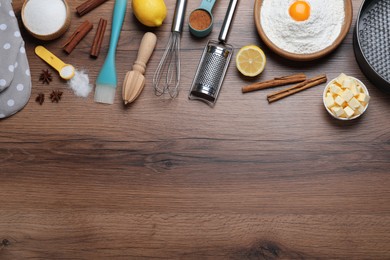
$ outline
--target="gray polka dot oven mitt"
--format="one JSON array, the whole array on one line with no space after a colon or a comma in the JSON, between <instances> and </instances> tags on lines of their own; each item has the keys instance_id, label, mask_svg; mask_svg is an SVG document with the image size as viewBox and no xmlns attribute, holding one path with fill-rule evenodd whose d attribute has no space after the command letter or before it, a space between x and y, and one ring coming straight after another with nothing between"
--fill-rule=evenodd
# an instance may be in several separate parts
<instances>
[{"instance_id":1,"label":"gray polka dot oven mitt","mask_svg":"<svg viewBox=\"0 0 390 260\"><path fill-rule=\"evenodd\" d=\"M0 119L10 116L21 110L27 103L31 94L31 79L29 67L23 40L21 36L17 21L11 4L11 0L0 0Z\"/></svg>"}]
</instances>

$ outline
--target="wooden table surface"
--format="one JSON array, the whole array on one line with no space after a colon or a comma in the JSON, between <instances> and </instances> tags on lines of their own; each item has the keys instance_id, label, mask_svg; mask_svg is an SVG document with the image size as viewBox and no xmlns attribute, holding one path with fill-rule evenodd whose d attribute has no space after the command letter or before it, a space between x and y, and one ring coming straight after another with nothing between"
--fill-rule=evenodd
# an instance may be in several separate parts
<instances>
[{"instance_id":1,"label":"wooden table surface","mask_svg":"<svg viewBox=\"0 0 390 260\"><path fill-rule=\"evenodd\" d=\"M73 0L68 3L72 9L72 26L63 38L50 42L38 42L23 32L27 47L33 83L31 99L22 112L0 122L0 259L145 259L152 258L175 259L390 259L390 98L374 87L361 72L355 60L352 45L352 32L361 0L353 0L354 13L353 26L341 46L329 56L313 62L292 62L279 57L264 46L255 29L253 14L254 0L244 0L240 2L228 42L237 49L252 42L262 47L268 57L266 69L259 78L249 80L241 77L232 62L216 106L211 108L201 102L188 100L188 91L202 51L208 39L197 39L190 36L187 25L189 12L199 5L199 1L189 1L182 39L182 81L180 96L174 100L154 96L152 78L169 36L175 1L167 0L168 16L162 27L152 30L158 35L158 43L146 73L146 86L138 100L127 108L122 105L119 87L114 106L94 103L92 94L86 99L76 97L52 69L32 53L36 44L42 44L65 61L87 71L94 83L107 51L110 32L106 32L101 55L96 61L88 55L95 31L89 34L69 56L60 49L66 39L86 18L96 25L100 17L111 20L113 1L109 1L82 18L76 17L74 10L83 0ZM368 87L372 98L369 108L362 118L351 122L336 121L329 116L323 107L321 98L324 84L272 104L267 104L266 97L272 90L241 94L241 87L248 84L302 71L311 77L325 72L330 80L343 72L361 79ZM138 45L146 29L133 17L130 0L117 52L117 69L120 86L136 58ZM209 39L216 39L229 1L219 1L214 8L215 26ZM53 81L49 86L38 82L41 69L49 69L53 74ZM58 104L48 101L49 92L56 89L63 91L63 98ZM42 107L34 101L39 92L47 95Z\"/></svg>"}]
</instances>

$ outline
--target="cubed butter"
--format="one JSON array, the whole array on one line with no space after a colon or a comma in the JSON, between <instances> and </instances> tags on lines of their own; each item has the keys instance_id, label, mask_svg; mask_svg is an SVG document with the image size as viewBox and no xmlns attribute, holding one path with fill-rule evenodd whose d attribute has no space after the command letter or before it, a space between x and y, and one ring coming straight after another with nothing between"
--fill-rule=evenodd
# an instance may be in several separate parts
<instances>
[{"instance_id":1,"label":"cubed butter","mask_svg":"<svg viewBox=\"0 0 390 260\"><path fill-rule=\"evenodd\" d=\"M349 102L354 96L351 90L347 89L345 91L344 90L340 96L346 101Z\"/></svg>"},{"instance_id":2,"label":"cubed butter","mask_svg":"<svg viewBox=\"0 0 390 260\"><path fill-rule=\"evenodd\" d=\"M344 83L344 82L348 77L346 74L342 73L336 78L335 82L336 81L341 87Z\"/></svg>"},{"instance_id":3,"label":"cubed butter","mask_svg":"<svg viewBox=\"0 0 390 260\"><path fill-rule=\"evenodd\" d=\"M355 97L359 95L360 91L358 90L357 85L355 85L350 88L350 89Z\"/></svg>"},{"instance_id":4,"label":"cubed butter","mask_svg":"<svg viewBox=\"0 0 390 260\"><path fill-rule=\"evenodd\" d=\"M330 87L330 92L334 94L335 94L339 95L337 94L342 93L342 89L338 86L334 84L331 84Z\"/></svg>"},{"instance_id":5,"label":"cubed butter","mask_svg":"<svg viewBox=\"0 0 390 260\"><path fill-rule=\"evenodd\" d=\"M355 110L355 115L357 113L362 114L364 112L365 108L365 106L361 105Z\"/></svg>"},{"instance_id":6,"label":"cubed butter","mask_svg":"<svg viewBox=\"0 0 390 260\"><path fill-rule=\"evenodd\" d=\"M348 102L348 104L351 108L355 110L361 105L359 101L354 97Z\"/></svg>"},{"instance_id":7,"label":"cubed butter","mask_svg":"<svg viewBox=\"0 0 390 260\"><path fill-rule=\"evenodd\" d=\"M355 112L351 107L348 106L343 109L347 117L349 118L353 116Z\"/></svg>"},{"instance_id":8,"label":"cubed butter","mask_svg":"<svg viewBox=\"0 0 390 260\"><path fill-rule=\"evenodd\" d=\"M325 103L326 107L330 108L334 106L335 104L335 102L331 94L330 96L326 95L328 96L325 98Z\"/></svg>"},{"instance_id":9,"label":"cubed butter","mask_svg":"<svg viewBox=\"0 0 390 260\"><path fill-rule=\"evenodd\" d=\"M343 82L343 86L344 88L348 88L350 89L354 86L356 85L354 80L352 78L348 77L346 79L345 78Z\"/></svg>"},{"instance_id":10,"label":"cubed butter","mask_svg":"<svg viewBox=\"0 0 390 260\"><path fill-rule=\"evenodd\" d=\"M343 105L345 101L341 96L337 96L335 100L335 103L340 106L342 106Z\"/></svg>"},{"instance_id":11,"label":"cubed butter","mask_svg":"<svg viewBox=\"0 0 390 260\"><path fill-rule=\"evenodd\" d=\"M369 102L370 98L369 96L363 93L360 93L357 99L361 102L365 103L366 104Z\"/></svg>"},{"instance_id":12,"label":"cubed butter","mask_svg":"<svg viewBox=\"0 0 390 260\"><path fill-rule=\"evenodd\" d=\"M336 117L340 117L345 114L345 112L343 108L338 106L335 106L331 108L332 113L333 112Z\"/></svg>"}]
</instances>

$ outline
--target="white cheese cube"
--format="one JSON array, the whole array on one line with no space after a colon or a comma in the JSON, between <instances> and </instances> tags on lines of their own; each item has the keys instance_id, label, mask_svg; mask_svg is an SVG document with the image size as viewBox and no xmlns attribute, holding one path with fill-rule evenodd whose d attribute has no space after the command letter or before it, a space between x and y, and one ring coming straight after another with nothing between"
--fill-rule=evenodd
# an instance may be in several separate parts
<instances>
[{"instance_id":1,"label":"white cheese cube","mask_svg":"<svg viewBox=\"0 0 390 260\"><path fill-rule=\"evenodd\" d=\"M340 95L345 101L349 102L354 96L351 90L347 89Z\"/></svg>"},{"instance_id":2,"label":"white cheese cube","mask_svg":"<svg viewBox=\"0 0 390 260\"><path fill-rule=\"evenodd\" d=\"M331 94L330 95L326 95L328 96L326 97L324 102L325 102L326 107L330 108L334 106L335 104L335 102ZM360 103L359 104L360 106Z\"/></svg>"},{"instance_id":3,"label":"white cheese cube","mask_svg":"<svg viewBox=\"0 0 390 260\"><path fill-rule=\"evenodd\" d=\"M337 96L335 100L335 103L340 106L344 106L343 105L345 101L341 96Z\"/></svg>"},{"instance_id":4,"label":"white cheese cube","mask_svg":"<svg viewBox=\"0 0 390 260\"><path fill-rule=\"evenodd\" d=\"M360 93L357 99L361 102L365 104L367 104L369 102L370 98L369 96L363 93Z\"/></svg>"},{"instance_id":5,"label":"white cheese cube","mask_svg":"<svg viewBox=\"0 0 390 260\"><path fill-rule=\"evenodd\" d=\"M335 106L331 108L331 110L337 118L338 117L343 117L341 116L345 115L345 112L343 108L338 106Z\"/></svg>"},{"instance_id":6,"label":"white cheese cube","mask_svg":"<svg viewBox=\"0 0 390 260\"><path fill-rule=\"evenodd\" d=\"M338 86L334 84L331 84L330 87L330 92L334 94L335 94L339 95L337 94L342 93L342 89Z\"/></svg>"},{"instance_id":7,"label":"white cheese cube","mask_svg":"<svg viewBox=\"0 0 390 260\"><path fill-rule=\"evenodd\" d=\"M353 116L355 112L351 107L348 106L344 108L344 111L347 117L349 118Z\"/></svg>"},{"instance_id":8,"label":"white cheese cube","mask_svg":"<svg viewBox=\"0 0 390 260\"><path fill-rule=\"evenodd\" d=\"M343 82L349 77L343 73L341 73L336 79L335 81L341 86L345 83Z\"/></svg>"},{"instance_id":9,"label":"white cheese cube","mask_svg":"<svg viewBox=\"0 0 390 260\"><path fill-rule=\"evenodd\" d=\"M360 102L354 97L348 102L348 104L351 108L355 110L360 106L361 106Z\"/></svg>"}]
</instances>

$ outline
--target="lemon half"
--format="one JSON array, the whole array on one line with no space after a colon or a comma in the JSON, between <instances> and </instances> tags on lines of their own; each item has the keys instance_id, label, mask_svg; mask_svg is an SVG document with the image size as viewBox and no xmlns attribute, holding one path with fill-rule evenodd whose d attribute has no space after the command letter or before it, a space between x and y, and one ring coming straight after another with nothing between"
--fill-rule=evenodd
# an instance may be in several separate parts
<instances>
[{"instance_id":1,"label":"lemon half","mask_svg":"<svg viewBox=\"0 0 390 260\"><path fill-rule=\"evenodd\" d=\"M264 70L266 63L266 57L264 53L258 46L252 45L249 45L242 47L239 51L236 56L236 64L237 68L242 74L246 76L253 77L258 75Z\"/></svg>"}]
</instances>

